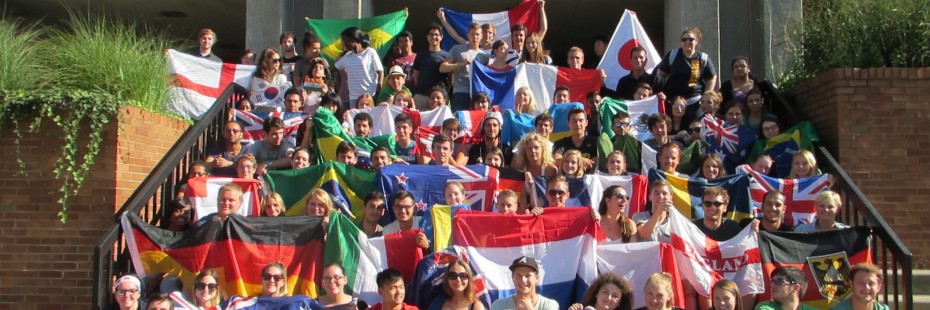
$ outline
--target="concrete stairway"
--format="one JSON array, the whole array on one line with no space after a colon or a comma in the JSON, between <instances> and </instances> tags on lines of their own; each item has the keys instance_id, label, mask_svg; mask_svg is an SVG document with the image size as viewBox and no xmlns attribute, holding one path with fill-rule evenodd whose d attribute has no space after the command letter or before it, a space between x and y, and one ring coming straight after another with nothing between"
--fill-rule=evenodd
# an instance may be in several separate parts
<instances>
[{"instance_id":1,"label":"concrete stairway","mask_svg":"<svg viewBox=\"0 0 930 310\"><path fill-rule=\"evenodd\" d=\"M914 309L925 309L930 310L930 270L914 270L913 275L914 305L915 305Z\"/></svg>"}]
</instances>

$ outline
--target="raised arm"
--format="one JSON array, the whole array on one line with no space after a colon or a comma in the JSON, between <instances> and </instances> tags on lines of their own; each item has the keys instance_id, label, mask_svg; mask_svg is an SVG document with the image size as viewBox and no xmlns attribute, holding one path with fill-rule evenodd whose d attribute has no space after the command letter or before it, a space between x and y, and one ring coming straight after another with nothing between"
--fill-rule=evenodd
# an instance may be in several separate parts
<instances>
[{"instance_id":1,"label":"raised arm","mask_svg":"<svg viewBox=\"0 0 930 310\"><path fill-rule=\"evenodd\" d=\"M459 44L466 44L467 40L461 37L452 26L448 22L446 18L442 7L437 12L437 17L438 17L449 36L453 39Z\"/></svg>"},{"instance_id":2,"label":"raised arm","mask_svg":"<svg viewBox=\"0 0 930 310\"><path fill-rule=\"evenodd\" d=\"M541 42L544 38L548 29L548 25L547 18L545 10L545 0L539 0L539 12L540 16L539 17L540 21L539 28L537 32L538 36Z\"/></svg>"}]
</instances>

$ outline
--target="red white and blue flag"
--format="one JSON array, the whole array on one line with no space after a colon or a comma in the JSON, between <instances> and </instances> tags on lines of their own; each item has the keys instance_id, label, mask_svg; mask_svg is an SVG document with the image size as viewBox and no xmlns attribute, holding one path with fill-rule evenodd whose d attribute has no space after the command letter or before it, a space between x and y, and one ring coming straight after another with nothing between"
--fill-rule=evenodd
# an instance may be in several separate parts
<instances>
[{"instance_id":1,"label":"red white and blue flag","mask_svg":"<svg viewBox=\"0 0 930 310\"><path fill-rule=\"evenodd\" d=\"M669 244L656 241L648 242L620 243L614 242L598 245L597 250L597 266L599 274L610 273L620 276L632 283L633 299L633 309L645 307L645 301L637 296L645 296L644 285L638 285L646 282L652 274L662 272L668 273L672 279L672 292L674 296L684 296L681 279L672 248ZM684 298L675 298L675 307L685 308Z\"/></svg>"},{"instance_id":2,"label":"red white and blue flag","mask_svg":"<svg viewBox=\"0 0 930 310\"><path fill-rule=\"evenodd\" d=\"M377 177L382 191L387 197L400 190L407 190L413 194L418 211L426 211L426 207L438 204L445 205L443 190L447 182L460 182L465 188L465 203L473 210L480 210L489 211L493 210L493 202L497 192L498 178L498 172L495 168L483 165L453 166L411 165L389 165L380 170ZM381 222L385 224L395 220L392 211L391 201L388 201L388 210Z\"/></svg>"},{"instance_id":3,"label":"red white and blue flag","mask_svg":"<svg viewBox=\"0 0 930 310\"><path fill-rule=\"evenodd\" d=\"M250 144L254 142L263 140L266 136L263 128L264 122L272 117L281 118L285 124L285 136L292 140L296 140L296 136L300 126L308 116L300 112L269 112L247 111L235 110L236 121L243 127L243 134L242 143Z\"/></svg>"},{"instance_id":4,"label":"red white and blue flag","mask_svg":"<svg viewBox=\"0 0 930 310\"><path fill-rule=\"evenodd\" d=\"M696 292L703 296L710 296L711 288L716 282L724 278L729 279L737 283L741 294L757 294L765 291L762 268L762 264L757 235L750 226L745 227L738 235L729 240L717 241L709 238L686 217L676 209L671 209L669 213L669 221L671 238L669 242L674 250L675 258L678 264L682 278L688 280L693 286Z\"/></svg>"},{"instance_id":5,"label":"red white and blue flag","mask_svg":"<svg viewBox=\"0 0 930 310\"><path fill-rule=\"evenodd\" d=\"M764 196L768 191L777 190L784 194L786 210L783 220L783 224L793 227L803 224L813 222L816 215L816 206L815 199L822 192L829 189L831 185L829 175L825 175L796 179L783 179L770 177L757 172L746 166L742 166L738 171L749 174L754 180L750 184L750 193L753 206L753 213L757 216L761 214L761 209Z\"/></svg>"},{"instance_id":6,"label":"red white and blue flag","mask_svg":"<svg viewBox=\"0 0 930 310\"><path fill-rule=\"evenodd\" d=\"M442 9L448 22L460 37L464 38L467 37L468 28L470 24L475 23L480 25L487 23L495 26L496 32L494 40L503 40L509 43L511 35L510 30L515 24L523 24L527 29L527 35L537 32L539 28L539 3L535 1L525 1L521 4L509 10L505 11L490 13L470 13L460 12L444 8ZM447 32L443 28L444 36L442 43L442 49L447 51L457 44Z\"/></svg>"},{"instance_id":7,"label":"red white and blue flag","mask_svg":"<svg viewBox=\"0 0 930 310\"><path fill-rule=\"evenodd\" d=\"M463 247L476 273L481 274L485 282L491 302L514 295L514 285L509 267L514 260L522 256L532 257L538 262L540 280L537 292L556 301L564 308L580 299L587 288L597 275L596 252L598 239L602 234L588 208L549 208L541 216L525 215L503 215L495 213L467 211L458 212L454 221L453 238L455 244Z\"/></svg>"},{"instance_id":8,"label":"red white and blue flag","mask_svg":"<svg viewBox=\"0 0 930 310\"><path fill-rule=\"evenodd\" d=\"M567 86L571 91L570 102L586 102L586 95L593 91L600 91L602 83L599 70L589 69L575 69L542 64L522 63L507 71L499 72L479 64L473 66L471 78L471 93L486 92L492 100L491 104L503 110L512 109L516 92L524 86L528 88L532 94L535 105L531 114L536 115L547 111L552 104L552 98L556 87ZM587 113L590 113L589 107L585 107Z\"/></svg>"}]
</instances>

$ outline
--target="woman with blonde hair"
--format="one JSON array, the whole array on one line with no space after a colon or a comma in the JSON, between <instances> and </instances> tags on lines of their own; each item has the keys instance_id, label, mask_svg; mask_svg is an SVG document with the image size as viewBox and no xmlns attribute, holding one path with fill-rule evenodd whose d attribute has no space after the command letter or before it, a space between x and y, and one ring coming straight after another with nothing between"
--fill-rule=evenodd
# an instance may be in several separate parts
<instances>
[{"instance_id":1,"label":"woman with blonde hair","mask_svg":"<svg viewBox=\"0 0 930 310\"><path fill-rule=\"evenodd\" d=\"M644 288L644 299L645 307L639 308L636 310L682 310L682 309L674 306L674 294L672 288L672 281L670 275L664 272L662 273L656 273L650 276L647 281Z\"/></svg>"},{"instance_id":2,"label":"woman with blonde hair","mask_svg":"<svg viewBox=\"0 0 930 310\"><path fill-rule=\"evenodd\" d=\"M206 310L215 309L220 309L221 297L217 273L211 269L200 271L200 273L195 277L193 288L193 302L196 306Z\"/></svg>"},{"instance_id":3,"label":"woman with blonde hair","mask_svg":"<svg viewBox=\"0 0 930 310\"><path fill-rule=\"evenodd\" d=\"M535 101L532 94L531 89L527 86L523 86L517 89L514 101L514 106L513 110L515 113L526 114L532 114L535 110Z\"/></svg>"},{"instance_id":4,"label":"woman with blonde hair","mask_svg":"<svg viewBox=\"0 0 930 310\"><path fill-rule=\"evenodd\" d=\"M821 173L818 168L815 156L810 150L801 150L793 157L791 171L788 177L792 179L811 177L821 175Z\"/></svg>"},{"instance_id":5,"label":"woman with blonde hair","mask_svg":"<svg viewBox=\"0 0 930 310\"><path fill-rule=\"evenodd\" d=\"M799 225L794 230L800 232L822 231L827 230L847 228L851 226L836 221L838 213L842 207L842 197L837 193L830 190L822 191L815 199L816 209L816 217L812 222Z\"/></svg>"},{"instance_id":6,"label":"woman with blonde hair","mask_svg":"<svg viewBox=\"0 0 930 310\"><path fill-rule=\"evenodd\" d=\"M334 209L329 193L320 188L315 188L310 191L310 193L305 205L305 211L306 215L317 216L328 218Z\"/></svg>"},{"instance_id":7,"label":"woman with blonde hair","mask_svg":"<svg viewBox=\"0 0 930 310\"><path fill-rule=\"evenodd\" d=\"M281 262L275 262L266 265L262 270L261 279L262 277L262 292L261 297L283 297L288 295L286 268Z\"/></svg>"},{"instance_id":8,"label":"woman with blonde hair","mask_svg":"<svg viewBox=\"0 0 930 310\"><path fill-rule=\"evenodd\" d=\"M271 192L267 195L266 195L262 203L261 216L268 217L273 217L284 216L285 206L284 201L282 197L279 193L275 192Z\"/></svg>"},{"instance_id":9,"label":"woman with blonde hair","mask_svg":"<svg viewBox=\"0 0 930 310\"><path fill-rule=\"evenodd\" d=\"M551 147L548 139L534 132L528 134L518 142L516 148L517 150L510 166L511 167L521 171L528 172L534 177L542 176L546 177L550 177L556 174L557 170L552 157Z\"/></svg>"}]
</instances>

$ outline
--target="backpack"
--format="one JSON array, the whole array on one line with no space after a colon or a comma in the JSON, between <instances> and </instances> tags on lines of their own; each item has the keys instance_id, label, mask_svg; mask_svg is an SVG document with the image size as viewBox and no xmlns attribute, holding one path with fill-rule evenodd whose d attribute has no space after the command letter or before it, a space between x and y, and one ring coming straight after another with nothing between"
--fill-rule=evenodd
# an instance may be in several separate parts
<instances>
[{"instance_id":1,"label":"backpack","mask_svg":"<svg viewBox=\"0 0 930 310\"><path fill-rule=\"evenodd\" d=\"M703 72L707 65L707 62L709 55L703 52L699 52L700 54L700 68L699 72ZM669 66L671 66L676 58L677 58L678 53L681 48L675 48L677 49L673 49L670 53L669 60Z\"/></svg>"}]
</instances>

